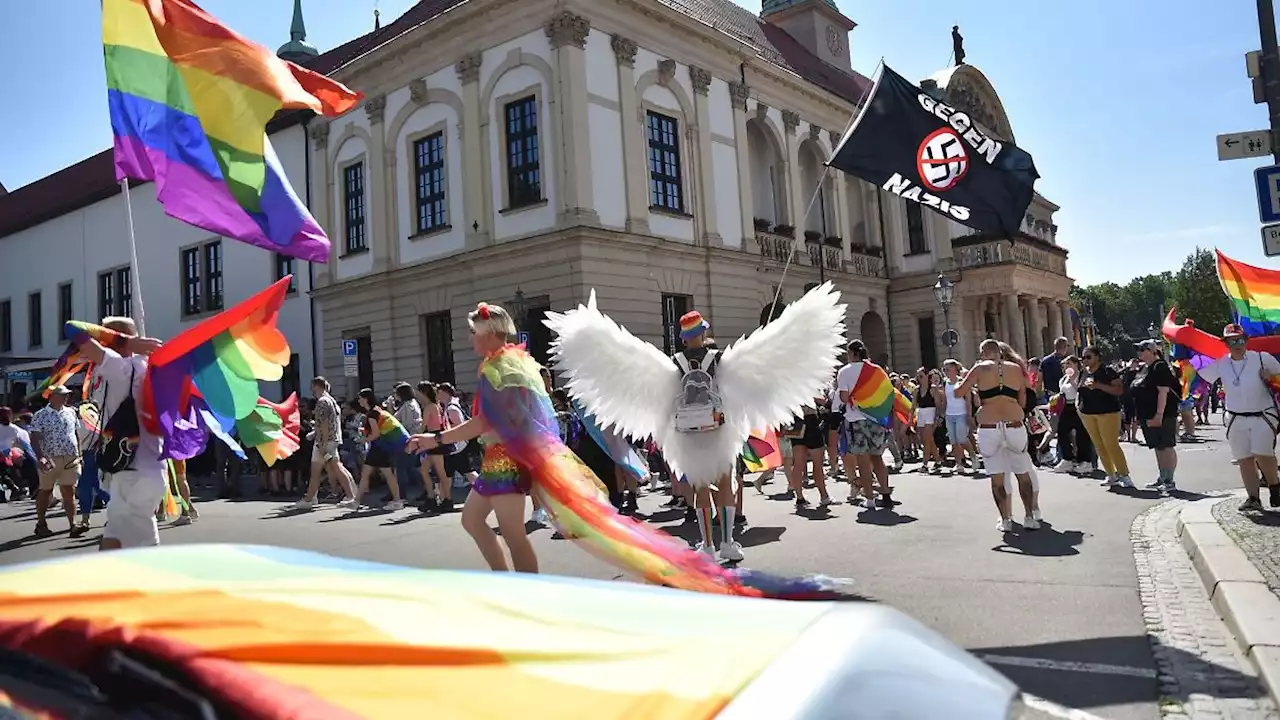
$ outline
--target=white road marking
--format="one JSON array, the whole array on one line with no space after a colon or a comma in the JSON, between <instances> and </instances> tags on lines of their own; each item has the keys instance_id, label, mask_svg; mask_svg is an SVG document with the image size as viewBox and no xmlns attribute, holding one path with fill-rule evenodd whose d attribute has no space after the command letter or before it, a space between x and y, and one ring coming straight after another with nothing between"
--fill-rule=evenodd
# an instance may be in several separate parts
<instances>
[{"instance_id":1,"label":"white road marking","mask_svg":"<svg viewBox=\"0 0 1280 720\"><path fill-rule=\"evenodd\" d=\"M1104 720L1100 717L1082 710L1065 707L1039 697L1023 693L1022 697L1023 703L1027 709L1036 711L1053 717L1062 718L1066 720Z\"/></svg>"},{"instance_id":2,"label":"white road marking","mask_svg":"<svg viewBox=\"0 0 1280 720\"><path fill-rule=\"evenodd\" d=\"M1151 679L1156 677L1155 669L1149 669L1106 664L1055 660L988 654L976 655L981 660L989 664L1086 673L1118 675Z\"/></svg>"}]
</instances>

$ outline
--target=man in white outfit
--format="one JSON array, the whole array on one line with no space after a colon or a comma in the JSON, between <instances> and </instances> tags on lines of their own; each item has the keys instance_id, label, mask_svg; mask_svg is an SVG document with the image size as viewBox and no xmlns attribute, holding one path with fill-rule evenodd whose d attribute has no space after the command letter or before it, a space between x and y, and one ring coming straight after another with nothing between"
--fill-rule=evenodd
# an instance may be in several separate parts
<instances>
[{"instance_id":1,"label":"man in white outfit","mask_svg":"<svg viewBox=\"0 0 1280 720\"><path fill-rule=\"evenodd\" d=\"M161 453L161 438L148 432L143 424L139 422L139 438L132 465L127 469L112 475L111 500L107 508L107 523L99 546L101 551L159 545L159 539L155 513L164 496L166 479ZM96 365L95 374L106 385L101 425L105 428L127 398L133 398L134 411L140 408L149 355L161 347L161 341L137 336L138 330L132 318L108 317L103 320L103 326L120 333L120 337L107 348L90 338L79 345L79 353Z\"/></svg>"},{"instance_id":2,"label":"man in white outfit","mask_svg":"<svg viewBox=\"0 0 1280 720\"><path fill-rule=\"evenodd\" d=\"M1277 475L1275 448L1277 431L1280 426L1280 415L1266 380L1280 375L1280 362L1272 355L1246 350L1247 337L1239 325L1231 324L1224 327L1223 338L1229 349L1229 354L1201 369L1198 374L1211 385L1220 378L1224 390L1227 419L1227 437L1233 456L1237 463L1248 497L1238 510L1242 512L1261 512L1259 470L1269 486L1269 503L1273 508L1280 507L1280 479Z\"/></svg>"}]
</instances>

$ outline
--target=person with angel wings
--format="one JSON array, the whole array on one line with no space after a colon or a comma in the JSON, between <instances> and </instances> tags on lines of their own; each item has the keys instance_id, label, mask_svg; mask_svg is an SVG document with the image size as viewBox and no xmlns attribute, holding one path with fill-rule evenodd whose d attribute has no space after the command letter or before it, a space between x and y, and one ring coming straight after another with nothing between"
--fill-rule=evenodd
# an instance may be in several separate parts
<instances>
[{"instance_id":1,"label":"person with angel wings","mask_svg":"<svg viewBox=\"0 0 1280 720\"><path fill-rule=\"evenodd\" d=\"M732 538L735 505L731 479L737 458L752 429L786 425L827 389L843 346L845 306L830 282L806 292L776 319L720 352L706 348L710 326L697 311L682 316L680 334L685 348L671 356L628 332L598 309L594 290L587 304L565 313L547 313L546 325L558 335L551 345L556 367L567 379L566 390L606 428L615 427L631 437L654 437L677 478L683 474L694 489L701 540L697 549L708 555L714 554L711 502L719 504L722 560L742 560L741 549Z\"/></svg>"}]
</instances>

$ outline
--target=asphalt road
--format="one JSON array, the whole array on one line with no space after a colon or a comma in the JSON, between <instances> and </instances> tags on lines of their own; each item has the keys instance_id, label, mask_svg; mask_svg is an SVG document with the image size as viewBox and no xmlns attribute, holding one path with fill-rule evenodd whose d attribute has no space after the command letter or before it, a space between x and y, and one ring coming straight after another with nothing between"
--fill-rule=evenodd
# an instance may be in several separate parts
<instances>
[{"instance_id":1,"label":"asphalt road","mask_svg":"<svg viewBox=\"0 0 1280 720\"><path fill-rule=\"evenodd\" d=\"M1153 661L1142 618L1130 534L1133 518L1162 499L1148 491L1108 492L1096 480L1043 472L1041 501L1046 527L1035 533L999 534L987 479L906 474L894 476L896 511L866 511L846 504L798 516L776 480L761 495L748 486L744 508L750 523L740 538L750 566L781 573L817 572L854 579L857 591L901 609L988 661L1031 694L1107 718L1148 720L1159 717ZM238 542L296 547L355 558L433 568L483 568L483 561L459 525L457 515L424 517L415 511L346 513L330 507L303 514L289 513L286 502L256 499L202 502L200 523L162 529L163 543ZM72 541L59 518L50 524L59 534L41 541L31 538L34 510L30 501L0 505L0 565L93 551L97 532ZM1180 446L1179 486L1188 495L1238 485L1219 426L1201 430L1206 442ZM543 528L531 533L544 572L605 579L618 578L618 573ZM669 531L692 538L692 526L682 527L682 516L660 510L661 495L641 498L641 512ZM1135 480L1140 485L1156 477L1151 451L1125 444ZM832 494L843 500L844 488Z\"/></svg>"}]
</instances>

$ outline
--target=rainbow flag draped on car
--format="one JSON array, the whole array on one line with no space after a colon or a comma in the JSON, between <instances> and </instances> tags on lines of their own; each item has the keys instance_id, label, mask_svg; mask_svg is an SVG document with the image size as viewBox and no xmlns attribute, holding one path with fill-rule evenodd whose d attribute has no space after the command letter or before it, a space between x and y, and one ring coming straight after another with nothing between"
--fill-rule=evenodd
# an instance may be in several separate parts
<instances>
[{"instance_id":1,"label":"rainbow flag draped on car","mask_svg":"<svg viewBox=\"0 0 1280 720\"><path fill-rule=\"evenodd\" d=\"M234 33L188 0L102 0L103 41L117 180L132 179L156 182L157 198L170 216L214 233L303 260L327 263L329 240L291 187L264 129L281 109L309 110L325 116L337 116L357 106L361 95L332 80L276 57L271 51Z\"/></svg>"}]
</instances>

